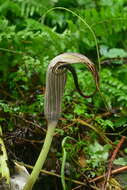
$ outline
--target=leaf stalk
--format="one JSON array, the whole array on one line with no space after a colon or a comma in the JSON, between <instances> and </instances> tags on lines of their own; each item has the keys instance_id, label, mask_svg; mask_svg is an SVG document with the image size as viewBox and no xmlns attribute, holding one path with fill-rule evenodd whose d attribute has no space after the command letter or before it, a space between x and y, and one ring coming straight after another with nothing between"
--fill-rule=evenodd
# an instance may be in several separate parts
<instances>
[{"instance_id":1,"label":"leaf stalk","mask_svg":"<svg viewBox=\"0 0 127 190\"><path fill-rule=\"evenodd\" d=\"M32 190L32 188L36 181L43 166L45 161L50 148L51 143L53 138L55 127L56 129L57 121L51 121L48 123L48 127L44 143L41 151L35 165L31 174L29 178L28 177L28 181L23 189L24 190Z\"/></svg>"}]
</instances>

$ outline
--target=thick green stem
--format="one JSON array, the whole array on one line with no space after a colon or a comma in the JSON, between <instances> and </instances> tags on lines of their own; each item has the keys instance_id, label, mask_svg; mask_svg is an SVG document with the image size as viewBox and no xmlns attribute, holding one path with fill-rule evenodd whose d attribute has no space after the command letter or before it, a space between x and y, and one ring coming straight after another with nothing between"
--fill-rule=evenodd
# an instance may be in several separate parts
<instances>
[{"instance_id":1,"label":"thick green stem","mask_svg":"<svg viewBox=\"0 0 127 190\"><path fill-rule=\"evenodd\" d=\"M36 181L42 168L45 161L50 148L51 143L53 138L55 128L57 124L57 121L52 121L48 123L48 127L44 143L42 149L38 158L31 174L28 180L28 181L23 189L24 190L32 190L32 188Z\"/></svg>"}]
</instances>

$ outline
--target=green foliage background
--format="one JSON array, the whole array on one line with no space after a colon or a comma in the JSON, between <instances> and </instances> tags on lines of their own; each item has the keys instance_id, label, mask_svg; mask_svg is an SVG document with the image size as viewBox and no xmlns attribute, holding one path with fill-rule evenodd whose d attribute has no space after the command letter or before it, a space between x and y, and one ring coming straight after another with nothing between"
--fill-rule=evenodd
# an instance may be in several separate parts
<instances>
[{"instance_id":1,"label":"green foliage background","mask_svg":"<svg viewBox=\"0 0 127 190\"><path fill-rule=\"evenodd\" d=\"M55 10L49 13L44 18L44 14L51 8L56 7L65 7L75 12L83 18L95 33L97 39L100 56L101 65L100 76L100 89L102 96L98 93L92 98L86 100L79 96L75 89L71 75L68 73L68 81L63 102L63 112L62 119L59 125L58 133L62 138L67 135L77 138L78 142L82 142L84 137L80 136L84 126L77 124L73 124L73 126L65 127L73 123L73 118L78 118L86 121L89 120L92 125L99 130L112 133L113 132L118 134L110 138L115 143L122 135L126 136L127 112L127 23L127 4L126 0L68 0L52 0L48 1L40 0L0 0L0 89L0 122L5 133L14 131L24 126L30 128L30 121L32 125L38 125L45 128L45 120L43 114L43 108L46 70L51 59L57 55L64 52L78 52L88 56L97 66L98 64L95 41L89 29L75 16L64 10ZM90 73L79 64L76 69L82 91L88 94L94 90L94 84ZM88 135L91 144L99 140L95 130L89 131L84 130L84 135ZM77 149L72 150L70 158L75 156L75 152L79 153L82 148L82 144L75 145ZM100 167L99 162L94 163L89 161L88 163L91 168ZM82 150L88 154L89 160L91 157L91 149L87 148ZM103 113L109 113L109 115L103 118ZM101 162L101 167L104 168L105 162ZM28 139L31 136L27 135ZM98 173L100 174L99 168Z\"/></svg>"}]
</instances>

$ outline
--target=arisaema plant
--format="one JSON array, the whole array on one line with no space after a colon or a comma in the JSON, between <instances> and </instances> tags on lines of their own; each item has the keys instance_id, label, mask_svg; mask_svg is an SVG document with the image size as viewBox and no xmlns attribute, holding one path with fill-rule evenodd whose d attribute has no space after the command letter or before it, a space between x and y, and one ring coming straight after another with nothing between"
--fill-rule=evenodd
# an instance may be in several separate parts
<instances>
[{"instance_id":1,"label":"arisaema plant","mask_svg":"<svg viewBox=\"0 0 127 190\"><path fill-rule=\"evenodd\" d=\"M68 66L75 63L81 63L86 65L92 74L94 78L96 86L96 89L99 89L98 85L99 81L98 73L94 64L85 56L81 54L77 53L64 53L57 56L53 59L51 61L48 67L46 79L45 101L44 105L44 109L45 117L47 120L47 131L44 143L42 149L38 158L31 174L29 177L27 182L23 189L24 190L31 190L37 179L39 175L41 168L42 168L45 161L50 148L50 147L54 133L54 131L57 125L58 121L61 116L61 104L67 77L67 72L69 67Z\"/></svg>"}]
</instances>

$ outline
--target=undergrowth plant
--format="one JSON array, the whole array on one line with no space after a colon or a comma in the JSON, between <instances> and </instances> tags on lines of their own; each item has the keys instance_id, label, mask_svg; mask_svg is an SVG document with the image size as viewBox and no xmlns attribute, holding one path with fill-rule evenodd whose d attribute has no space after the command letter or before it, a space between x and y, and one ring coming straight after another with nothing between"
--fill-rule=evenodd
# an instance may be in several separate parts
<instances>
[{"instance_id":1,"label":"undergrowth plant","mask_svg":"<svg viewBox=\"0 0 127 190\"><path fill-rule=\"evenodd\" d=\"M66 64L71 64L75 63L80 62L86 65L92 74L94 78L97 89L99 89L98 84L99 86L99 80L97 71L94 65L88 58L83 55L76 53L64 53L54 58L49 65L48 68L46 79L45 103L45 109L44 109L46 120L47 118L47 131L45 140L43 146L36 163L30 176L23 190L31 190L33 186L37 179L49 151L49 150L52 140L56 126L61 114L61 109L62 97L64 92L64 88L66 83L66 68L67 68Z\"/></svg>"},{"instance_id":2,"label":"undergrowth plant","mask_svg":"<svg viewBox=\"0 0 127 190\"><path fill-rule=\"evenodd\" d=\"M0 81L0 123L2 127L3 134L10 132L20 131L25 126L23 137L31 138L31 132L29 135L28 130L36 126L45 126L43 110L44 108L45 74L50 59L63 52L79 52L88 56L98 65L96 50L96 43L98 43L98 48L100 56L101 69L100 72L100 90L109 110L105 109L105 103L98 93L89 99L85 99L78 94L74 89L74 84L70 73L68 73L68 78L63 99L63 106L62 119L57 130L58 135L64 137L68 135L74 137L79 137L82 132L83 127L85 134L86 126L80 123L75 123L74 118L85 120L92 123L93 127L109 134L115 133L117 135L111 136L115 142L123 133L126 137L127 109L127 89L126 85L127 77L127 63L126 65L127 55L126 51L127 49L127 5L126 0L99 0L95 1L87 0L68 1L64 0L59 1L55 0L48 1L20 0L0 0L0 72L1 76ZM93 80L89 71L81 65L77 64L75 67L80 83L80 87L85 94L91 94L94 90ZM47 13L45 19L42 15L50 9L52 9ZM24 157L20 158L15 152L18 158L26 162ZM89 29L92 30L97 41L95 41L93 35ZM89 161L92 173L93 165ZM93 129L95 137L100 141ZM81 140L84 140L84 136L80 136ZM82 19L79 19L76 15L80 16ZM83 25L83 20L87 23ZM65 10L69 8L70 12ZM88 152L90 160L91 155ZM55 7L63 7L61 9ZM89 144L92 144L91 139ZM76 154L79 155L79 150ZM73 12L76 14L69 14ZM6 142L8 145L8 138Z\"/></svg>"}]
</instances>

